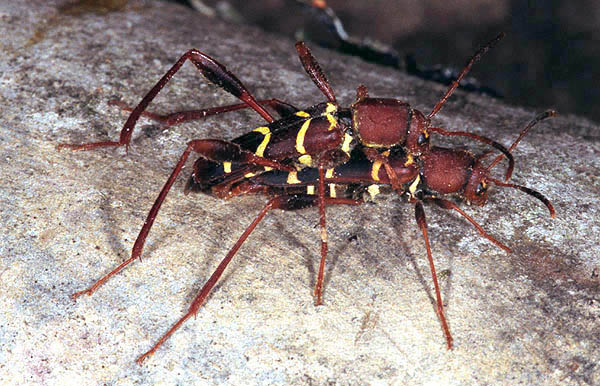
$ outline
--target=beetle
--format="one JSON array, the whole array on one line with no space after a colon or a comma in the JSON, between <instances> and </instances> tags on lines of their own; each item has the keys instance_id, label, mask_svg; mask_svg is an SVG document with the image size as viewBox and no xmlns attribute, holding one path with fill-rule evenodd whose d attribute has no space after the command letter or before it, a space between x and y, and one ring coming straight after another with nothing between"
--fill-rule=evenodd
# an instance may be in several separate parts
<instances>
[{"instance_id":1,"label":"beetle","mask_svg":"<svg viewBox=\"0 0 600 386\"><path fill-rule=\"evenodd\" d=\"M400 145L387 150L387 158L396 176L400 189L392 189L414 205L416 222L423 235L436 296L437 311L446 339L448 349L452 349L453 341L446 319L435 267L431 251L423 202L432 202L443 209L456 211L474 226L481 235L509 254L511 249L489 234L470 216L452 201L444 197L450 195L480 207L487 203L490 185L517 189L541 201L547 208L552 218L556 215L554 207L548 199L536 190L524 186L501 181L491 176L491 171L500 161L504 155L500 155L488 165L484 164L485 158L491 153L487 152L476 156L467 150L434 146L416 162L409 162L410 157ZM272 209L295 210L316 206L315 188L323 180L318 169L307 167L294 174L294 181L290 182L290 173L279 170L268 171L240 181L230 188L231 195L262 194L272 197L230 251L198 294L187 312L140 360L150 355L190 317L196 313L241 245L267 213ZM360 205L366 201L357 197L357 192L366 191L372 199L379 194L381 187L393 185L389 174L377 161L373 162L357 147L352 150L350 161L328 170L324 181L328 188L325 201L328 205ZM550 110L539 115L527 125L509 148L511 152L532 127L546 118L554 116L555 112ZM195 185L191 178L188 184Z\"/></svg>"},{"instance_id":2,"label":"beetle","mask_svg":"<svg viewBox=\"0 0 600 386\"><path fill-rule=\"evenodd\" d=\"M162 122L167 126L250 107L268 122L230 141L219 139L195 139L190 141L154 203L133 246L131 256L88 288L71 295L75 299L84 294L90 295L114 275L141 256L145 241L164 200L192 152L199 153L185 191L199 191L223 198L258 193L272 197L240 237L192 303L189 310L149 351L137 359L139 363L154 352L186 320L197 311L235 253L266 214L272 209L297 210L309 207L318 207L321 232L321 258L314 293L316 305L322 304L323 278L328 245L324 207L332 205L360 205L362 201L355 198L337 196L336 185L351 185L346 179L353 174L370 173L370 177L363 177L353 184L375 186L388 183L399 194L409 194L410 201L415 203L417 222L424 235L436 293L438 312L446 337L448 348L452 348L452 339L445 318L429 244L422 201L431 200L448 209L455 209L475 225L473 221L449 201L426 194L430 188L442 195L453 193L477 204L485 203L487 183L516 187L540 199L539 193L491 178L477 159L468 153L431 146L428 132L436 132L443 136L463 136L488 144L502 153L494 160L493 166L505 158L509 159L505 180L510 178L514 164L511 149L483 136L461 131L448 131L431 126L431 119L443 106L475 61L504 35L502 33L476 53L428 116L395 99L370 98L365 86L357 87L357 101L349 108L339 107L332 89L316 60L303 42L296 43L296 48L305 71L328 100L303 110L277 99L257 100L236 76L207 54L194 49L185 53L132 110L119 102L112 102L131 112L121 131L119 140L59 145L58 149L84 150L122 146L128 151L134 127L142 115ZM200 110L179 112L166 116L160 116L146 111L147 106L187 60L192 62L208 80L240 99L244 103ZM471 182L463 180L467 174L481 177L475 188L478 195L471 194ZM285 186L276 187L273 180L285 176ZM276 120L265 107L274 109L282 117ZM496 244L501 245L477 226L479 231ZM448 171L464 175L450 177ZM297 188L306 189L303 194L296 192ZM303 182L306 173L312 176ZM451 182L452 187L441 188Z\"/></svg>"}]
</instances>

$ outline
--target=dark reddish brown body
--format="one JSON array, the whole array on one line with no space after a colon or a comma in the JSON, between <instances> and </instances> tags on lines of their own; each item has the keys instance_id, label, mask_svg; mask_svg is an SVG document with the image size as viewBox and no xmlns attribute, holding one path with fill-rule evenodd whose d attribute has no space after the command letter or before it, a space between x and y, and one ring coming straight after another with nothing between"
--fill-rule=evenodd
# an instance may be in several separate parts
<instances>
[{"instance_id":1,"label":"dark reddish brown body","mask_svg":"<svg viewBox=\"0 0 600 386\"><path fill-rule=\"evenodd\" d=\"M396 99L380 98L364 98L359 100L351 107L352 113L353 127L360 141L367 146L388 148L397 145L405 143L407 137L411 115L411 111L410 106L406 103Z\"/></svg>"},{"instance_id":2,"label":"dark reddish brown body","mask_svg":"<svg viewBox=\"0 0 600 386\"><path fill-rule=\"evenodd\" d=\"M448 149L439 147L433 147L427 154L422 157L423 166L422 171L424 181L428 187L441 194L447 194L460 192L466 184L471 174L475 161L471 154L467 151L461 150Z\"/></svg>"},{"instance_id":3,"label":"dark reddish brown body","mask_svg":"<svg viewBox=\"0 0 600 386\"><path fill-rule=\"evenodd\" d=\"M514 163L511 152L531 127L554 113L548 112L538 117L522 130L521 134L509 149L485 137L462 131L447 131L431 125L431 118L439 111L477 59L503 36L500 35L474 55L427 117L400 100L369 97L365 86L358 87L356 102L349 108L340 107L328 82L308 48L301 42L295 45L305 71L328 100L302 111L278 99L257 100L241 82L222 65L201 51L191 50L184 54L132 110L119 102L112 102L131 112L117 141L92 142L79 145L59 145L59 149L88 150L104 147L123 146L128 149L136 122L143 115L169 126L223 113L252 107L267 123L233 140L211 139L190 140L149 212L132 249L130 257L87 289L73 294L73 299L85 294L91 295L110 278L141 256L145 241L167 195L193 151L199 156L186 186L187 191L200 191L223 198L247 194L266 194L270 199L229 251L191 303L187 312L145 353L138 358L139 363L154 353L187 319L196 314L241 246L270 210L277 209L290 211L313 207L318 208L321 233L321 257L314 292L316 306L321 304L328 243L325 216L326 205L361 205L364 201L355 193L367 191L373 198L382 186L388 186L414 204L416 222L423 235L435 293L437 311L448 348L452 348L453 340L446 320L434 262L431 252L423 202L431 201L442 208L457 211L476 228L480 234L504 250L510 249L488 234L453 202L442 197L449 194L479 205L486 204L489 184L518 189L542 201L554 217L554 209L547 199L532 189L500 181L491 176L491 169L505 157L509 161L504 180L510 179ZM144 110L186 61L190 61L210 81L240 99L244 103L200 110L179 112L164 117ZM483 163L486 155L476 156L464 150L442 148L430 145L431 132L444 136L462 136L486 143L502 153L486 167ZM282 117L277 121L265 107L273 109ZM341 196L338 187L345 188Z\"/></svg>"}]
</instances>

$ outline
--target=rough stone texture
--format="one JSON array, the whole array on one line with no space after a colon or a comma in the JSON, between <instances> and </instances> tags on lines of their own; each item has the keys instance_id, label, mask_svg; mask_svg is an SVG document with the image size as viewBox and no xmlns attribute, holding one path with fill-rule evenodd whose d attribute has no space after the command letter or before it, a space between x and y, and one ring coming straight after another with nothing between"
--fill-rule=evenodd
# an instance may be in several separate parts
<instances>
[{"instance_id":1,"label":"rough stone texture","mask_svg":"<svg viewBox=\"0 0 600 386\"><path fill-rule=\"evenodd\" d=\"M129 153L108 149L89 152L56 152L55 144L116 138L126 116L105 102L116 97L134 104L187 48L198 47L225 63L260 97L279 97L303 107L324 99L299 67L292 41L190 15L179 6L132 1L116 12L61 12L55 1L31 1L26 5L4 2L0 6L1 57L0 62L1 217L0 270L0 379L1 383L72 384L164 384L407 383L497 384L518 383L600 383L599 274L600 266L598 197L600 193L598 127L575 116L560 116L539 125L517 148L515 181L541 190L555 205L558 218L551 220L542 204L513 189L496 190L487 207L466 210L515 251L508 255L484 240L461 218L433 207L426 207L434 256L440 273L447 314L457 347L448 352L436 314L423 241L415 225L412 206L393 196L356 208L328 209L331 254L327 267L324 306L314 308L311 294L319 259L317 216L315 209L296 213L272 212L248 240L195 320L190 320L142 368L134 363L185 311L196 292L266 200L262 197L238 197L227 202L202 195L183 196L181 178L168 198L149 237L144 256L94 294L73 303L69 295L86 287L126 258L148 210L188 139L196 137L232 138L261 122L252 112L232 114L167 130L142 120ZM443 92L442 87L322 50L314 50L344 106L352 102L357 84L368 84L372 95L402 98L427 113ZM489 98L458 92L434 121L446 129L469 129L509 144L536 112L506 106ZM188 64L151 108L160 112L233 103L233 98L211 86Z\"/></svg>"}]
</instances>

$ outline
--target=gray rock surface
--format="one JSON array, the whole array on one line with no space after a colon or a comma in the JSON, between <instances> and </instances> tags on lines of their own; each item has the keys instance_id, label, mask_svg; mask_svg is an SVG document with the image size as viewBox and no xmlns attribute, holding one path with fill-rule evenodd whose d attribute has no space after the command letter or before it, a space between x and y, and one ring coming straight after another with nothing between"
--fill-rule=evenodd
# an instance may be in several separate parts
<instances>
[{"instance_id":1,"label":"gray rock surface","mask_svg":"<svg viewBox=\"0 0 600 386\"><path fill-rule=\"evenodd\" d=\"M292 41L190 14L185 9L162 3L133 1L110 13L84 7L60 8L57 1L31 1L26 3L0 3L0 157L2 161L0 193L0 309L0 381L4 384L245 384L474 384L600 384L599 209L600 129L584 119L565 115L543 122L517 147L514 181L542 191L555 205L558 217L552 220L539 202L513 189L497 189L485 208L462 206L491 233L514 249L508 255L480 237L461 217L426 206L432 244L456 349L448 352L436 314L423 241L414 221L413 208L394 195L356 208L329 208L330 256L327 266L323 307L314 307L312 294L319 258L318 216L316 210L271 213L248 240L201 311L140 368L133 360L149 348L185 311L198 290L265 202L264 196L247 196L225 201L206 196L183 194L184 177L176 182L149 237L142 262L136 262L93 294L73 302L69 295L88 286L127 257L148 210L189 138L233 138L262 122L251 112L236 113L164 130L148 120L141 120L129 153L110 149L87 152L56 152L55 145L116 138L127 116L105 102L117 98L134 105L187 48L204 49L238 75L258 97L279 97L302 107L324 100L298 64ZM366 84L373 95L403 99L427 113L443 92L443 87L320 49L314 50L343 105L352 104L356 86ZM506 106L490 98L459 92L434 119L441 128L471 130L509 144L536 112ZM151 107L153 111L165 112L234 103L234 98L206 83L188 63Z\"/></svg>"}]
</instances>

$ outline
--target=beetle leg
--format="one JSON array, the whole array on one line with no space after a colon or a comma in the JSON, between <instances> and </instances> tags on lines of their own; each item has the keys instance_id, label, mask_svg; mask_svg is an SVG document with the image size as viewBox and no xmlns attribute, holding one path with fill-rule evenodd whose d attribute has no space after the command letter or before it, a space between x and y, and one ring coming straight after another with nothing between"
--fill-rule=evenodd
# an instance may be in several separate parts
<instances>
[{"instance_id":1,"label":"beetle leg","mask_svg":"<svg viewBox=\"0 0 600 386\"><path fill-rule=\"evenodd\" d=\"M506 149L503 145L495 141L483 136L468 132L462 131L447 131L441 128L435 127L429 127L428 130L438 133L444 136L459 136L471 138L491 146L502 152L505 157L509 160L509 165L505 177L506 180L510 179L514 168L514 160L510 150ZM503 157L499 155L500 159Z\"/></svg>"},{"instance_id":2,"label":"beetle leg","mask_svg":"<svg viewBox=\"0 0 600 386\"><path fill-rule=\"evenodd\" d=\"M195 315L204 302L230 262L239 249L256 227L269 211L273 209L292 210L297 210L316 205L313 195L284 195L274 197L267 202L267 203L239 238L193 300L187 312L158 340L150 350L140 356L136 361L140 364L147 358L153 354L186 320ZM328 198L324 200L320 199L318 205L321 206L321 201L325 201L328 204L357 205L361 204L361 201L342 198Z\"/></svg>"},{"instance_id":3,"label":"beetle leg","mask_svg":"<svg viewBox=\"0 0 600 386\"><path fill-rule=\"evenodd\" d=\"M243 233L221 262L195 298L189 308L186 314L177 321L155 344L151 349L139 357L136 361L139 365L148 357L152 355L185 321L198 312L198 310L205 300L231 260L243 243L253 231L260 221L264 218L268 211L278 206L283 198L280 196L270 199L265 206Z\"/></svg>"},{"instance_id":4,"label":"beetle leg","mask_svg":"<svg viewBox=\"0 0 600 386\"><path fill-rule=\"evenodd\" d=\"M383 165L393 189L397 192L401 194L405 191L404 190L401 185L397 174L391 166L389 162L389 152L385 152L388 154L378 153L374 148L364 147L363 151L369 160L374 163L376 162L380 162L380 165Z\"/></svg>"},{"instance_id":5,"label":"beetle leg","mask_svg":"<svg viewBox=\"0 0 600 386\"><path fill-rule=\"evenodd\" d=\"M230 161L247 163L270 167L283 170L291 171L296 170L288 166L257 156L250 152L242 150L236 145L232 143L220 140L194 140L189 142L187 147L153 205L135 242L130 257L87 289L73 294L71 298L75 299L84 294L90 295L94 292L110 278L119 272L136 259L141 256L145 241L161 206L165 198L188 158L191 151L197 152L203 156L212 160L222 162Z\"/></svg>"},{"instance_id":6,"label":"beetle leg","mask_svg":"<svg viewBox=\"0 0 600 386\"><path fill-rule=\"evenodd\" d=\"M140 115L161 123L165 127L174 126L186 122L203 119L207 117L220 114L239 110L251 107L245 103L238 104L209 108L205 109L177 112L164 115L143 111ZM270 106L281 116L287 116L299 110L292 105L275 98L274 98L266 100L258 100L257 102L262 106ZM123 102L118 100L111 100L107 104L119 106L123 111L133 112L134 109Z\"/></svg>"},{"instance_id":7,"label":"beetle leg","mask_svg":"<svg viewBox=\"0 0 600 386\"><path fill-rule=\"evenodd\" d=\"M204 53L195 49L186 52L167 72L144 97L141 101L133 110L120 133L120 139L117 141L105 141L81 144L62 144L57 147L59 150L66 148L73 150L89 150L101 147L108 147L125 146L127 152L129 147L134 127L137 121L149 104L172 77L181 67L189 59L209 81L222 88L226 91L240 99L270 123L274 121L273 116L264 109L256 100L249 91L236 76L227 70L223 65Z\"/></svg>"},{"instance_id":8,"label":"beetle leg","mask_svg":"<svg viewBox=\"0 0 600 386\"><path fill-rule=\"evenodd\" d=\"M324 168L320 165L319 170L318 199L319 215L321 233L320 231L321 245L321 257L317 280L315 285L314 294L316 297L315 305L322 305L322 293L325 263L328 250L328 237L326 228L325 205L325 173Z\"/></svg>"},{"instance_id":9,"label":"beetle leg","mask_svg":"<svg viewBox=\"0 0 600 386\"><path fill-rule=\"evenodd\" d=\"M433 260L428 236L426 219L424 209L421 201L415 201L415 215L417 223L423 234L425 242L427 253L429 263L436 296L437 313L440 319L443 331L445 335L448 349L452 349L452 343L453 339L450 332L446 319L436 272L435 266Z\"/></svg>"},{"instance_id":10,"label":"beetle leg","mask_svg":"<svg viewBox=\"0 0 600 386\"><path fill-rule=\"evenodd\" d=\"M464 217L478 230L481 235L489 240L497 246L502 249L509 254L511 252L510 248L509 248L489 234L471 217L468 215L453 202L445 199L437 198L425 198L426 200L431 201L435 203L440 207L444 209L451 209L456 211Z\"/></svg>"}]
</instances>

